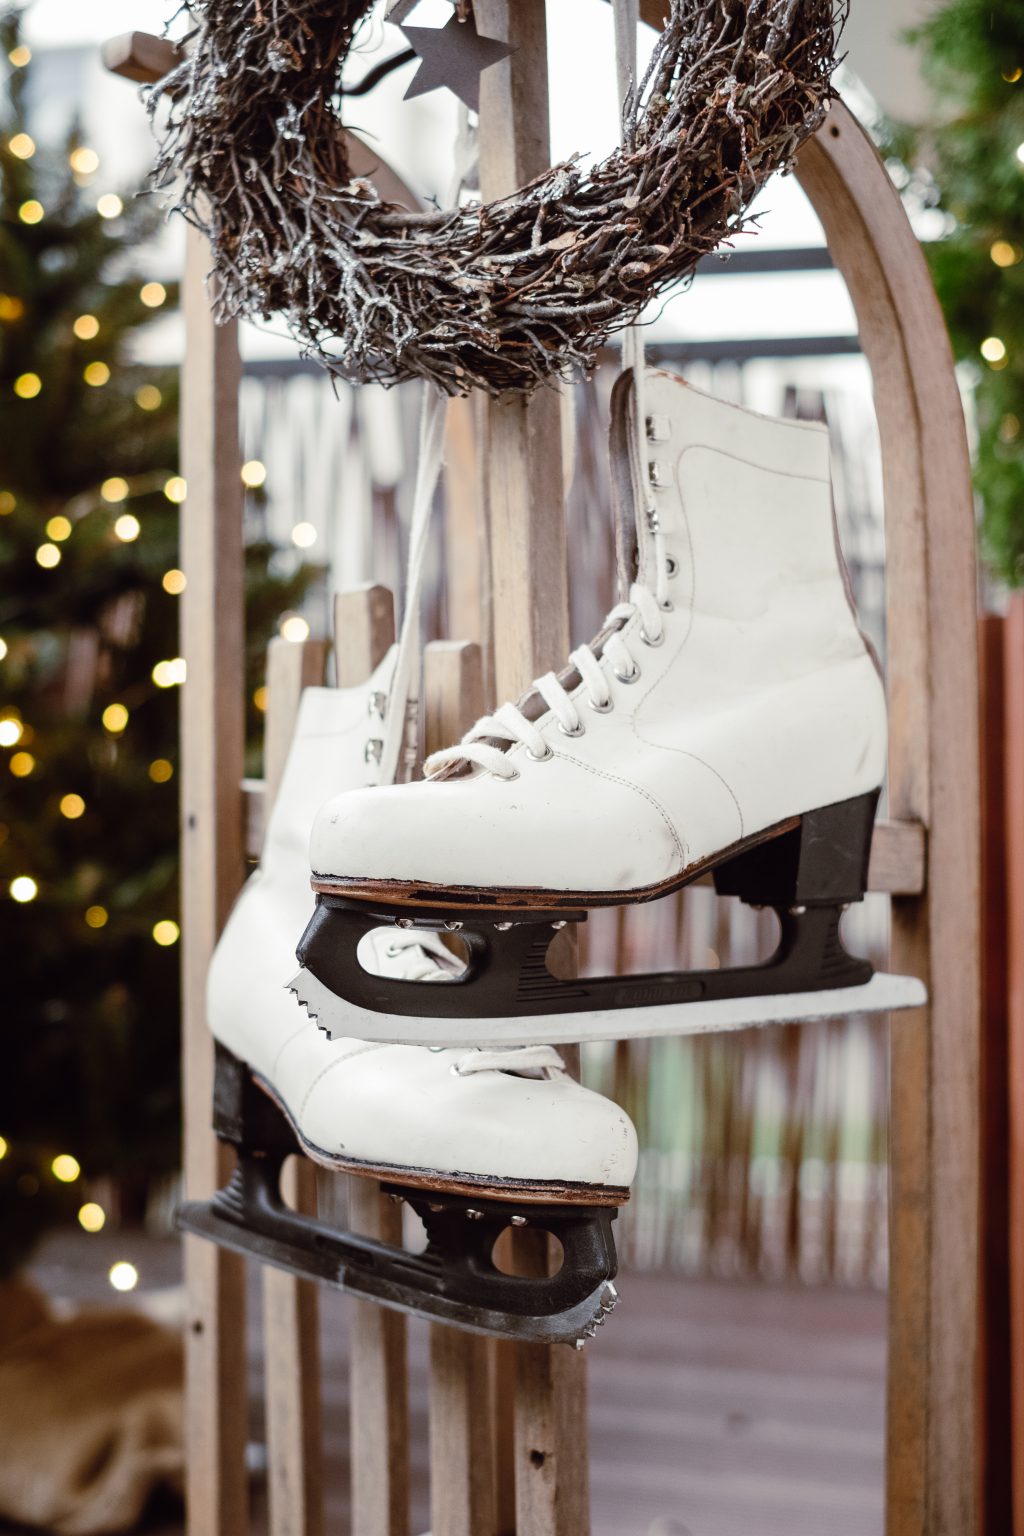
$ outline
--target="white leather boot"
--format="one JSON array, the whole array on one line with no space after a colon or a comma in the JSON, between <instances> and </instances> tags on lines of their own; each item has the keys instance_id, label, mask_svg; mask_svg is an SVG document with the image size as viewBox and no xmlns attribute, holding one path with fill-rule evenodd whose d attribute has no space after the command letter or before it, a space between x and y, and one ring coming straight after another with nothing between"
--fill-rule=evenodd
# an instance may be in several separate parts
<instances>
[{"instance_id":1,"label":"white leather boot","mask_svg":"<svg viewBox=\"0 0 1024 1536\"><path fill-rule=\"evenodd\" d=\"M575 1083L550 1046L503 1053L372 1044L343 1036L330 1041L298 1006L285 985L295 968L294 944L313 908L307 869L308 833L315 808L338 784L364 784L369 773L363 754L374 729L368 710L377 706L388 683L389 658L365 686L348 690L317 688L305 690L282 783L270 817L261 866L248 882L217 945L208 980L208 1018L220 1047L249 1068L256 1082L284 1111L307 1154L322 1165L418 1187L529 1202L617 1204L627 1199L636 1164L636 1136L630 1120L615 1104ZM435 980L462 968L434 935L380 930L369 935L363 958L372 971L411 981Z\"/></svg>"},{"instance_id":2,"label":"white leather boot","mask_svg":"<svg viewBox=\"0 0 1024 1536\"><path fill-rule=\"evenodd\" d=\"M481 720L459 746L434 755L424 782L335 796L316 815L310 848L315 891L445 907L587 905L643 900L680 886L705 866L811 811L877 791L886 765L886 717L883 684L853 614L834 532L827 432L816 424L772 419L704 395L667 373L648 372L646 397L655 533L640 502L638 566L628 599L612 612L599 639L573 653L569 672L540 678L526 698Z\"/></svg>"}]
</instances>

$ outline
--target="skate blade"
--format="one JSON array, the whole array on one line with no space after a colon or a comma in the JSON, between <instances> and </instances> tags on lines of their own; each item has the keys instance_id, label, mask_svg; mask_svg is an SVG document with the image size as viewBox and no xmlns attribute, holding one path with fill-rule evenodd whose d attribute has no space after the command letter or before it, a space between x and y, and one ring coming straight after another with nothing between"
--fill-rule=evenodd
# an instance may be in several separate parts
<instances>
[{"instance_id":1,"label":"skate blade","mask_svg":"<svg viewBox=\"0 0 1024 1536\"><path fill-rule=\"evenodd\" d=\"M859 1013L895 1012L920 1007L928 1001L927 987L916 977L877 973L864 985L805 992L622 1008L508 1017L411 1018L362 1008L335 995L304 967L289 984L289 989L328 1037L349 1037L378 1042L422 1045L498 1047L666 1037L728 1031L776 1023L811 1023Z\"/></svg>"}]
</instances>

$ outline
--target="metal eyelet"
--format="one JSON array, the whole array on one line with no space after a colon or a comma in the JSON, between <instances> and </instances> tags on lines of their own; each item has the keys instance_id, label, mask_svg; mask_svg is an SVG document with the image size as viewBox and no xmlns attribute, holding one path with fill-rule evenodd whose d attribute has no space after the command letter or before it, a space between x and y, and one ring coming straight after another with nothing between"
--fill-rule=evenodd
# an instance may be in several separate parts
<instances>
[{"instance_id":1,"label":"metal eyelet","mask_svg":"<svg viewBox=\"0 0 1024 1536\"><path fill-rule=\"evenodd\" d=\"M635 665L630 673L623 673L613 667L613 675L620 683L627 684L634 684L640 677L642 669Z\"/></svg>"},{"instance_id":2,"label":"metal eyelet","mask_svg":"<svg viewBox=\"0 0 1024 1536\"><path fill-rule=\"evenodd\" d=\"M578 719L575 727L570 729L559 721L558 728L563 735L572 738L576 738L585 734L585 726L582 720Z\"/></svg>"},{"instance_id":3,"label":"metal eyelet","mask_svg":"<svg viewBox=\"0 0 1024 1536\"><path fill-rule=\"evenodd\" d=\"M611 712L614 707L614 701L610 695L605 702L601 703L591 698L588 699L588 704L591 709L600 714Z\"/></svg>"},{"instance_id":4,"label":"metal eyelet","mask_svg":"<svg viewBox=\"0 0 1024 1536\"><path fill-rule=\"evenodd\" d=\"M655 637L650 636L642 626L640 632L640 638L643 644L650 648L655 648L659 647L664 643L665 635L664 629Z\"/></svg>"},{"instance_id":5,"label":"metal eyelet","mask_svg":"<svg viewBox=\"0 0 1024 1536\"><path fill-rule=\"evenodd\" d=\"M667 555L665 559L666 569L667 575L670 580L678 574L679 566L675 557L671 555Z\"/></svg>"},{"instance_id":6,"label":"metal eyelet","mask_svg":"<svg viewBox=\"0 0 1024 1536\"><path fill-rule=\"evenodd\" d=\"M382 740L374 738L367 741L364 748L364 759L366 763L380 763L382 760L383 748L384 744Z\"/></svg>"},{"instance_id":7,"label":"metal eyelet","mask_svg":"<svg viewBox=\"0 0 1024 1536\"><path fill-rule=\"evenodd\" d=\"M512 768L511 771L503 776L504 782L510 782L519 779L521 776L519 769Z\"/></svg>"},{"instance_id":8,"label":"metal eyelet","mask_svg":"<svg viewBox=\"0 0 1024 1536\"><path fill-rule=\"evenodd\" d=\"M658 604L660 611L664 613L670 613L674 611L674 604L671 600L667 599L665 601Z\"/></svg>"},{"instance_id":9,"label":"metal eyelet","mask_svg":"<svg viewBox=\"0 0 1024 1536\"><path fill-rule=\"evenodd\" d=\"M531 761L538 762L544 762L551 759L554 755L553 749L548 745L542 754L536 754L528 748L525 749L526 755Z\"/></svg>"}]
</instances>

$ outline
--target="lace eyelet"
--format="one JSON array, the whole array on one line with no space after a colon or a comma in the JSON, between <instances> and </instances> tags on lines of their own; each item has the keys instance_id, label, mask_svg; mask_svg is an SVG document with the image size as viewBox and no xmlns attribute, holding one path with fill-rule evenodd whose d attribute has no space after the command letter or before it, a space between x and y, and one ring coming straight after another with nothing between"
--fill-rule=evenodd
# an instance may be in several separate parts
<instances>
[{"instance_id":1,"label":"lace eyelet","mask_svg":"<svg viewBox=\"0 0 1024 1536\"><path fill-rule=\"evenodd\" d=\"M559 721L558 728L562 734L570 738L578 738L585 734L585 726L583 721L578 718L576 727L569 729Z\"/></svg>"},{"instance_id":2,"label":"lace eyelet","mask_svg":"<svg viewBox=\"0 0 1024 1536\"><path fill-rule=\"evenodd\" d=\"M613 667L613 675L621 684L634 684L640 677L642 669L635 665L630 673L623 673Z\"/></svg>"},{"instance_id":3,"label":"lace eyelet","mask_svg":"<svg viewBox=\"0 0 1024 1536\"><path fill-rule=\"evenodd\" d=\"M550 760L554 755L553 749L549 746L546 746L545 751L541 754L536 754L528 748L525 749L527 757L532 761L537 762L544 762Z\"/></svg>"},{"instance_id":4,"label":"lace eyelet","mask_svg":"<svg viewBox=\"0 0 1024 1536\"><path fill-rule=\"evenodd\" d=\"M667 555L665 561L667 576L671 579L675 577L678 573L679 567L677 560L672 555Z\"/></svg>"},{"instance_id":5,"label":"lace eyelet","mask_svg":"<svg viewBox=\"0 0 1024 1536\"><path fill-rule=\"evenodd\" d=\"M602 714L611 712L614 707L614 701L610 696L602 703L597 701L592 698L587 699L589 707L597 713Z\"/></svg>"},{"instance_id":6,"label":"lace eyelet","mask_svg":"<svg viewBox=\"0 0 1024 1536\"><path fill-rule=\"evenodd\" d=\"M656 637L652 637L645 629L641 628L640 633L640 638L643 644L650 648L655 648L659 647L664 643L665 635L664 628Z\"/></svg>"},{"instance_id":7,"label":"lace eyelet","mask_svg":"<svg viewBox=\"0 0 1024 1536\"><path fill-rule=\"evenodd\" d=\"M501 776L504 782L510 782L514 780L518 780L521 776L519 769L512 768L509 772Z\"/></svg>"},{"instance_id":8,"label":"lace eyelet","mask_svg":"<svg viewBox=\"0 0 1024 1536\"><path fill-rule=\"evenodd\" d=\"M670 613L674 611L674 604L671 600L667 599L665 601L658 604L661 612L666 613Z\"/></svg>"}]
</instances>

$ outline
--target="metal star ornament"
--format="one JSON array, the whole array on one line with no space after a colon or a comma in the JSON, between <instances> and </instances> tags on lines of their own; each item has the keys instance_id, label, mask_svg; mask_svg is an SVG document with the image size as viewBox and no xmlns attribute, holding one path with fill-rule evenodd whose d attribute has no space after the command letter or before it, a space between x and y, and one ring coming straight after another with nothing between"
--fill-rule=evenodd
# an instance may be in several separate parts
<instances>
[{"instance_id":1,"label":"metal star ornament","mask_svg":"<svg viewBox=\"0 0 1024 1536\"><path fill-rule=\"evenodd\" d=\"M479 112L480 73L518 50L513 46L478 34L471 7L463 21L456 10L442 29L401 25L401 30L422 62L403 99L410 99L442 87L448 88L472 110Z\"/></svg>"}]
</instances>

